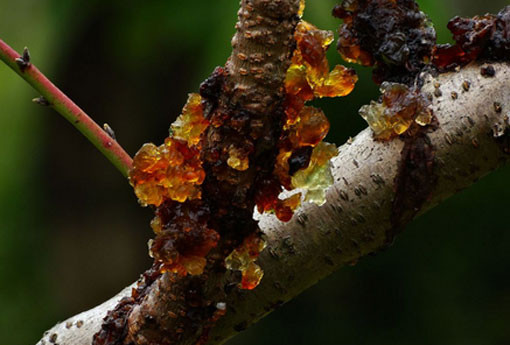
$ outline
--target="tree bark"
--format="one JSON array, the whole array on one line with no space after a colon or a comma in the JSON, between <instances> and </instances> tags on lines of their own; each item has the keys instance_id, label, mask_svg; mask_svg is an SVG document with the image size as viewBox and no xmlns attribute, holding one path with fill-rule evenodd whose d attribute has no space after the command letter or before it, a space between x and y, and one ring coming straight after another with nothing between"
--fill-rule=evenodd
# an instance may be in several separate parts
<instances>
[{"instance_id":1,"label":"tree bark","mask_svg":"<svg viewBox=\"0 0 510 345\"><path fill-rule=\"evenodd\" d=\"M207 344L221 344L318 281L346 264L352 264L362 257L386 249L393 239L395 231L392 221L393 203L396 193L395 179L399 172L399 165L404 142L399 138L386 142L373 141L371 129L366 129L340 148L338 156L331 160L335 183L328 189L326 205L304 204L289 223L282 223L271 215L258 215L260 226L267 238L268 246L262 253L258 261L266 273L260 285L253 291L236 290L227 297L227 313L213 327ZM458 71L437 76L423 75L424 84L421 91L433 96L432 109L439 122L438 128L427 135L435 151L434 174L438 182L417 215L422 214L448 197L469 186L488 173L502 165L509 159L510 145L509 117L510 113L510 65L503 63L492 64L496 72L495 77L486 77L480 73L482 65L474 63ZM100 329L103 317L121 298L130 294L129 286L112 299L97 307L58 324L47 332L37 344L42 345L57 343L61 345L90 345L94 334ZM170 277L165 274L159 278L156 286L168 285ZM168 298L154 293L152 303L158 303L158 298ZM178 296L180 291L172 291ZM189 339L180 343L190 343Z\"/></svg>"}]
</instances>

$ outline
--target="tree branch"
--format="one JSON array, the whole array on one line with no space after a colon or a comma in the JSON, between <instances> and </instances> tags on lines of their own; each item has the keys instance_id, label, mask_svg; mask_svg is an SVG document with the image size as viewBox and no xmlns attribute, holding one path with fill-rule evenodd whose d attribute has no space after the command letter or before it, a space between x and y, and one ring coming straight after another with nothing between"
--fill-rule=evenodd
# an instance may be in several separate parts
<instances>
[{"instance_id":1,"label":"tree branch","mask_svg":"<svg viewBox=\"0 0 510 345\"><path fill-rule=\"evenodd\" d=\"M245 109L259 113L270 113L283 97L283 82L287 70L289 66L294 44L293 35L298 19L299 0L272 1L262 0L242 0L238 14L239 19L236 25L236 33L232 40L232 53L226 64L229 82L228 87L232 93L230 101L235 104L241 104Z\"/></svg>"},{"instance_id":2,"label":"tree branch","mask_svg":"<svg viewBox=\"0 0 510 345\"><path fill-rule=\"evenodd\" d=\"M21 56L2 40L0 38L0 59L27 82L43 96L35 100L38 103L52 107L75 127L121 172L123 176L127 177L130 168L132 164L132 159L117 142L112 136L100 127L80 108L60 90L30 62L30 57L27 49Z\"/></svg>"},{"instance_id":3,"label":"tree branch","mask_svg":"<svg viewBox=\"0 0 510 345\"><path fill-rule=\"evenodd\" d=\"M327 203L320 207L308 203L301 207L290 222L283 224L270 215L260 216L260 227L267 236L268 248L262 253L259 261L266 274L260 285L253 291L234 290L228 297L226 315L220 319L212 330L208 344L220 344L342 266L354 263L362 257L386 249L393 236L391 217L395 188L394 181L397 174L403 141L396 139L389 142L377 142L373 140L371 131L367 129L339 149L339 155L332 160L335 183L328 191ZM434 95L432 108L439 122L439 128L428 135L435 150L437 186L421 210L420 215L508 161L510 149L509 123L510 105L510 65L502 63L494 65L496 77L485 77L480 74L481 65L474 63L459 71L433 77L429 75L423 76L424 84L422 91ZM111 300L89 311L58 324L45 334L39 345L46 345L53 339L61 345L91 345L92 335L102 327L99 315L105 315L121 297L129 295L128 288ZM156 292L171 281L166 273L153 285ZM168 295L153 293L151 297L165 299ZM74 326L78 319L84 322L80 329ZM180 295L177 283L171 292Z\"/></svg>"}]
</instances>

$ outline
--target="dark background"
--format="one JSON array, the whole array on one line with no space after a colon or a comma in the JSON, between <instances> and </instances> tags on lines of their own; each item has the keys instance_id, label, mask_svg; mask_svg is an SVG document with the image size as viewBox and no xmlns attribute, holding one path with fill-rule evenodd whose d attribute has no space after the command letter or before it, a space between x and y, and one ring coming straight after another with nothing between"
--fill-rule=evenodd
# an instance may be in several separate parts
<instances>
[{"instance_id":1,"label":"dark background","mask_svg":"<svg viewBox=\"0 0 510 345\"><path fill-rule=\"evenodd\" d=\"M149 225L151 211L139 207L129 185L107 161L61 117L49 110L31 104L30 99L39 95L4 66L0 64L0 343L8 345L34 344L43 332L55 323L106 300L135 279L150 264L145 243L152 236ZM238 344L510 344L510 277L510 232L507 203L510 199L509 169L504 167L409 225L390 250L340 270L230 342ZM228 58L238 4L237 0L162 1L146 0L128 6L126 1L88 0L0 0L0 36L19 51L26 45L31 49L33 62L99 123L108 122L116 132L119 141L131 155L145 142L161 143L168 133L168 126L180 112L189 92L197 91L200 81ZM340 145L366 126L356 112L359 107L377 97L377 89L370 80L369 71L358 67L360 81L354 93L346 98L319 101L333 125L328 140ZM424 0L418 2L434 21L441 43L451 40L445 28L449 17L497 11L507 3L503 0ZM322 28L335 30L339 22L329 15L335 0L310 1L304 18ZM342 62L332 48L331 63Z\"/></svg>"}]
</instances>

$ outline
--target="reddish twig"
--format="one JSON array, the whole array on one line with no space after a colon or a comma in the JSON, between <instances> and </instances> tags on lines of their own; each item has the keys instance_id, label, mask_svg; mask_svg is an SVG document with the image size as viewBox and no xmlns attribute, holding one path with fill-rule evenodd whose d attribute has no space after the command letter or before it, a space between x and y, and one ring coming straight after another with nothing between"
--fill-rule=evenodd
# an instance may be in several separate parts
<instances>
[{"instance_id":1,"label":"reddish twig","mask_svg":"<svg viewBox=\"0 0 510 345\"><path fill-rule=\"evenodd\" d=\"M30 62L30 56L27 49L20 55L2 40L0 38L0 59L32 86L36 90L43 96L33 100L36 103L49 106L53 108L65 118L75 127L126 177L132 165L132 159L118 143L103 129L97 124L79 107L71 100L34 66Z\"/></svg>"}]
</instances>

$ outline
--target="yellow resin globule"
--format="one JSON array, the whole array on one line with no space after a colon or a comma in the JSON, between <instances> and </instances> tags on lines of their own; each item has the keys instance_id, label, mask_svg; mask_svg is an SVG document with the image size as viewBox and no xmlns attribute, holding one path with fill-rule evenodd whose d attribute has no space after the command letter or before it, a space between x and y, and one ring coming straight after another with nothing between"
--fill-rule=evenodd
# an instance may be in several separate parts
<instances>
[{"instance_id":1,"label":"yellow resin globule","mask_svg":"<svg viewBox=\"0 0 510 345\"><path fill-rule=\"evenodd\" d=\"M292 177L292 188L304 188L307 192L304 200L318 204L316 205L321 205L325 203L326 189L333 184L333 177L331 173L330 160L338 154L336 146L330 143L320 142L314 149L308 167L305 169L297 171Z\"/></svg>"},{"instance_id":2,"label":"yellow resin globule","mask_svg":"<svg viewBox=\"0 0 510 345\"><path fill-rule=\"evenodd\" d=\"M232 168L239 171L244 171L248 169L249 167L249 157L248 153L244 152L241 150L235 147L231 147L229 150L229 157L227 160L227 164Z\"/></svg>"},{"instance_id":3,"label":"yellow resin globule","mask_svg":"<svg viewBox=\"0 0 510 345\"><path fill-rule=\"evenodd\" d=\"M185 270L187 274L194 275L198 275L202 274L204 270L207 263L207 259L205 257L195 256L188 256L190 257L181 256L180 260L180 264ZM174 273L179 273L181 272L177 272L178 271L174 269Z\"/></svg>"},{"instance_id":4,"label":"yellow resin globule","mask_svg":"<svg viewBox=\"0 0 510 345\"><path fill-rule=\"evenodd\" d=\"M252 261L248 265L242 272L242 280L239 287L246 290L252 290L258 286L263 277L264 273L261 267Z\"/></svg>"},{"instance_id":5,"label":"yellow resin globule","mask_svg":"<svg viewBox=\"0 0 510 345\"><path fill-rule=\"evenodd\" d=\"M260 282L264 273L262 269L255 263L261 251L265 248L266 244L258 235L251 235L244 240L244 241L238 248L234 249L230 255L225 260L225 265L227 269L241 271L242 275L242 279L238 288L250 290L254 289Z\"/></svg>"},{"instance_id":6,"label":"yellow resin globule","mask_svg":"<svg viewBox=\"0 0 510 345\"><path fill-rule=\"evenodd\" d=\"M153 218L150 224L150 225L152 229L155 234L161 233L162 229L162 224L161 219L159 216L155 216L157 217Z\"/></svg>"},{"instance_id":7,"label":"yellow resin globule","mask_svg":"<svg viewBox=\"0 0 510 345\"><path fill-rule=\"evenodd\" d=\"M381 86L381 100L378 102L371 101L370 105L366 105L361 108L359 112L361 116L365 119L374 133L374 138L380 140L388 140L392 138L403 134L407 132L414 122L422 127L430 124L432 120L432 112L429 107L430 101L422 94L418 91L402 84L384 82Z\"/></svg>"},{"instance_id":8,"label":"yellow resin globule","mask_svg":"<svg viewBox=\"0 0 510 345\"><path fill-rule=\"evenodd\" d=\"M194 93L188 95L188 100L183 109L182 113L171 126L172 137L182 140L187 141L189 147L195 146L199 143L202 133L206 130L209 125L209 121L203 117L202 100L201 95Z\"/></svg>"},{"instance_id":9,"label":"yellow resin globule","mask_svg":"<svg viewBox=\"0 0 510 345\"><path fill-rule=\"evenodd\" d=\"M301 17L303 16L306 4L306 1L304 0L300 0L300 4L298 12L298 16Z\"/></svg>"}]
</instances>

